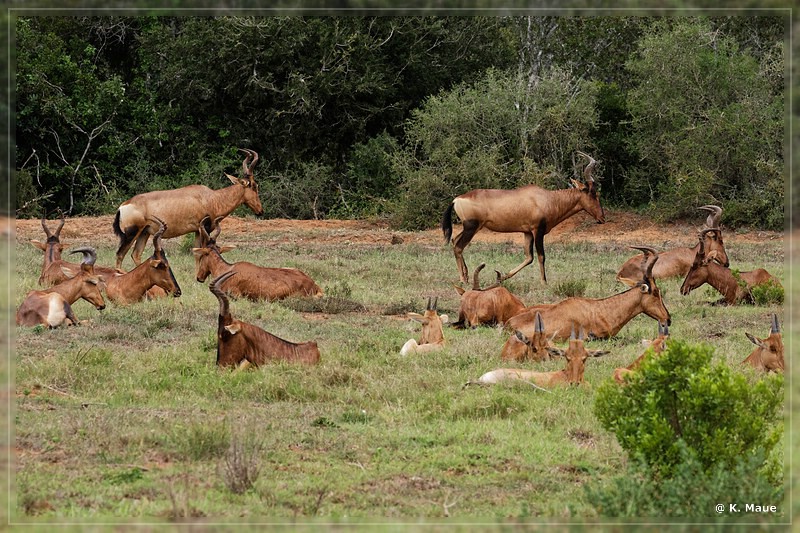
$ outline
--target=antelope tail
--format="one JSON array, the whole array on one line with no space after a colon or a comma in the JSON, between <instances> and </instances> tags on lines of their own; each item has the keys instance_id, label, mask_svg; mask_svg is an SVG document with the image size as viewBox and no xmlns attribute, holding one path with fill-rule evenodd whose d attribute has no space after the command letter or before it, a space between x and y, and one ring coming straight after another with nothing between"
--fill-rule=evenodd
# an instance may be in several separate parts
<instances>
[{"instance_id":1,"label":"antelope tail","mask_svg":"<svg viewBox=\"0 0 800 533\"><path fill-rule=\"evenodd\" d=\"M117 210L115 218L113 222L113 227L114 233L121 239L125 237L124 233L121 228L120 223L120 212L121 211Z\"/></svg>"},{"instance_id":2,"label":"antelope tail","mask_svg":"<svg viewBox=\"0 0 800 533\"><path fill-rule=\"evenodd\" d=\"M454 202L451 202L444 214L441 225L444 237L444 243L446 246L450 242L452 235L452 215L454 207Z\"/></svg>"}]
</instances>

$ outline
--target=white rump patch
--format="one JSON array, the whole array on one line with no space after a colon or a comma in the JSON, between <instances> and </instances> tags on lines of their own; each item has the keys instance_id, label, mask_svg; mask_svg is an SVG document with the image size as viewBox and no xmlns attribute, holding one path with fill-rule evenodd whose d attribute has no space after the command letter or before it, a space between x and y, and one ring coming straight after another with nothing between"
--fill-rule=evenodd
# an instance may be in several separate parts
<instances>
[{"instance_id":1,"label":"white rump patch","mask_svg":"<svg viewBox=\"0 0 800 533\"><path fill-rule=\"evenodd\" d=\"M409 339L403 346L400 351L400 355L404 356L417 351L418 345L417 341L414 339Z\"/></svg>"}]
</instances>

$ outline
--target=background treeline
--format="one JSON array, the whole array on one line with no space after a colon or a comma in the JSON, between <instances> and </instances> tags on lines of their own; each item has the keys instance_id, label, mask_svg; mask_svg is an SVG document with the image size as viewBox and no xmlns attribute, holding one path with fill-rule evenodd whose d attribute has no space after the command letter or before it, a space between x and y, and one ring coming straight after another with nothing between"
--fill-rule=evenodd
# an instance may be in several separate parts
<instances>
[{"instance_id":1,"label":"background treeline","mask_svg":"<svg viewBox=\"0 0 800 533\"><path fill-rule=\"evenodd\" d=\"M236 173L242 161L236 147L257 149L262 159L257 174L267 217L311 218L384 216L403 228L432 227L453 197L476 187L508 188L528 183L562 189L581 167L574 150L583 149L599 159L602 192L606 205L645 210L664 220L697 215L696 206L714 202L725 207L724 224L780 229L784 226L785 54L786 17L657 18L641 17L218 17L33 17L16 19L16 215L33 216L59 208L73 215L110 213L134 193L201 183L217 189L227 184L223 172Z\"/></svg>"}]
</instances>

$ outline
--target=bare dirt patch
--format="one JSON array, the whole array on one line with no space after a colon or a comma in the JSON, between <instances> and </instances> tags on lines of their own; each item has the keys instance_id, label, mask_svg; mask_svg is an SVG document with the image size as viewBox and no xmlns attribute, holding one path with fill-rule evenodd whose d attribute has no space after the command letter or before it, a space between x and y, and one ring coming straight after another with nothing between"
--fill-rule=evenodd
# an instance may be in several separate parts
<instances>
[{"instance_id":1,"label":"bare dirt patch","mask_svg":"<svg viewBox=\"0 0 800 533\"><path fill-rule=\"evenodd\" d=\"M222 222L222 239L227 244L257 240L263 242L280 244L322 240L330 244L358 244L367 245L396 244L416 244L428 246L442 245L442 232L439 228L413 232L392 230L384 220L299 220L277 219L260 220L253 218L229 217ZM655 223L643 216L626 212L606 210L606 224L598 224L584 214L577 215L563 222L547 235L547 242L589 242L616 245L643 244L660 249L694 244L700 224L685 222L662 224ZM62 241L114 246L118 241L112 230L113 215L94 217L76 217L68 219L61 233ZM758 231L727 231L724 236L727 243L755 243L784 238L784 232ZM15 221L16 241L25 243L32 239L43 240L44 234L39 219L21 219ZM523 242L522 234L504 234L483 230L476 235L474 242ZM456 225L454 235L461 229Z\"/></svg>"}]
</instances>

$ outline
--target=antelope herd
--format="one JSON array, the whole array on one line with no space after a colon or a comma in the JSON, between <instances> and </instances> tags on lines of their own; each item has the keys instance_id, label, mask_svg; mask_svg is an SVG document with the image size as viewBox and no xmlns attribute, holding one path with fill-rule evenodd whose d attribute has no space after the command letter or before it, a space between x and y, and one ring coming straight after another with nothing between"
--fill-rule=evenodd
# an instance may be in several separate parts
<instances>
[{"instance_id":1,"label":"antelope herd","mask_svg":"<svg viewBox=\"0 0 800 533\"><path fill-rule=\"evenodd\" d=\"M520 381L544 390L563 384L581 385L587 359L606 354L607 350L587 350L584 342L613 337L636 316L643 313L658 322L658 335L644 352L627 367L615 369L613 377L620 385L648 358L665 350L672 318L655 280L683 276L682 296L706 283L725 296L720 303L731 305L752 301L752 287L780 281L762 269L742 273L731 269L720 226L722 208L711 204L698 208L709 213L694 248L675 248L659 252L647 245L630 246L642 253L627 260L618 271L616 280L628 286L627 290L599 299L571 297L558 302L528 305L501 284L533 261L534 248L539 262L541 282L546 283L543 237L565 219L584 210L599 223L606 221L594 176L597 161L586 153L577 152L588 160L581 182L573 180L571 189L551 191L530 185L511 190L477 189L456 197L445 211L441 226L447 244L452 243L461 282L467 284L468 270L462 251L482 228L498 232L523 232L526 260L506 274L496 271L496 282L482 289L478 278L486 263L476 267L471 288L456 287L460 300L455 330L495 324L507 337L499 353L502 362L539 363L563 356L567 362L564 370L544 372L518 368L500 368L464 385ZM56 230L51 230L43 214L41 224L47 240L30 242L45 253L38 285L50 288L28 292L17 311L16 324L29 327L80 323L70 306L81 297L101 311L105 306L104 296L116 305L132 305L144 299L181 295L181 290L164 251L161 240L194 232L195 279L201 283L210 277L209 289L219 302L216 365L239 370L277 360L313 365L321 361L317 342L290 343L253 324L232 318L229 298L246 298L256 301L274 301L292 296L322 297L322 288L310 277L298 269L261 266L246 261L230 263L222 255L234 247L217 245L222 220L242 204L258 215L263 211L253 170L259 160L258 153L245 148L241 179L227 174L232 185L216 191L200 185L140 194L120 205L112 226L119 240L115 268L96 266L97 253L93 247L77 247L68 254L83 253L80 265L60 258L68 245L59 239L66 220L62 214ZM422 325L421 338L408 340L400 349L400 355L429 354L446 348L444 325L449 319L437 311L438 299L428 298L424 314L409 312L406 317ZM785 366L778 316L773 313L770 335L762 340L746 333L757 348L742 362L759 370L784 372ZM130 247L135 267L127 272L120 268ZM144 261L140 260L149 237L153 237L153 255ZM462 220L462 231L453 238L453 212ZM566 351L553 344L564 340L569 342Z\"/></svg>"}]
</instances>

